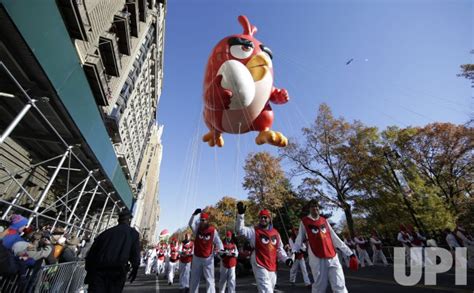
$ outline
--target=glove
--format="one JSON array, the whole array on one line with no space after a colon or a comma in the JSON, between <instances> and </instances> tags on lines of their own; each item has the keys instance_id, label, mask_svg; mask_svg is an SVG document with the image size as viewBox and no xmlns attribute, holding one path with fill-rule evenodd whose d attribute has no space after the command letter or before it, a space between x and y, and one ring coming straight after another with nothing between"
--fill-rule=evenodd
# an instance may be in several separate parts
<instances>
[{"instance_id":1,"label":"glove","mask_svg":"<svg viewBox=\"0 0 474 293\"><path fill-rule=\"evenodd\" d=\"M358 264L359 264L357 259L355 255L353 254L350 256L349 265L350 270L355 271L359 270L358 269Z\"/></svg>"},{"instance_id":2,"label":"glove","mask_svg":"<svg viewBox=\"0 0 474 293\"><path fill-rule=\"evenodd\" d=\"M294 262L293 261L291 258L288 258L285 263L286 263L286 265L290 268L291 268Z\"/></svg>"},{"instance_id":3,"label":"glove","mask_svg":"<svg viewBox=\"0 0 474 293\"><path fill-rule=\"evenodd\" d=\"M238 212L240 215L244 214L246 210L246 206L242 203L244 202L238 202L237 204L237 208Z\"/></svg>"},{"instance_id":4,"label":"glove","mask_svg":"<svg viewBox=\"0 0 474 293\"><path fill-rule=\"evenodd\" d=\"M194 216L200 213L201 213L202 210L199 208L195 210L193 214Z\"/></svg>"},{"instance_id":5,"label":"glove","mask_svg":"<svg viewBox=\"0 0 474 293\"><path fill-rule=\"evenodd\" d=\"M134 283L133 282L136 278L138 270L138 268L135 269L134 267L130 273L128 279L130 283Z\"/></svg>"}]
</instances>

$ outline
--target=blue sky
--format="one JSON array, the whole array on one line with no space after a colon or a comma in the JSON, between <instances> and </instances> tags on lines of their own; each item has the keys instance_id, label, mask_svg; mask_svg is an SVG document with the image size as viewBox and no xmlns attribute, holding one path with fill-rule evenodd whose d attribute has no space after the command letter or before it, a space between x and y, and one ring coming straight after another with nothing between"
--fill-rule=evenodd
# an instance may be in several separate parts
<instances>
[{"instance_id":1,"label":"blue sky","mask_svg":"<svg viewBox=\"0 0 474 293\"><path fill-rule=\"evenodd\" d=\"M217 0L168 0L165 42L164 84L158 112L158 122L165 125L163 140L164 147L160 181L160 201L161 207L160 230L166 228L172 231L186 225L189 217L195 208L212 204L225 195L246 199L247 193L241 187L244 160L248 153L264 150L276 154L278 150L269 146L254 145L255 132L239 136L224 134L225 148L214 149L201 142L201 137L207 130L202 119L202 88L204 69L211 50L218 41L226 36L243 32L236 17L244 13L258 29L256 37L273 50L276 86L289 90L291 98L289 104L273 106L275 114L274 129L281 131L290 138L298 138L301 128L312 122L320 102L329 104L336 116L343 116L350 121L356 119L382 129L389 125L409 126L422 125L436 121L465 123L474 109L472 89L467 81L456 76L460 64L474 62L469 50L474 49L474 3L468 0L447 1L425 0L318 1L246 0L231 1ZM344 64L351 58L355 59L350 65ZM291 167L285 162L284 169Z\"/></svg>"}]
</instances>

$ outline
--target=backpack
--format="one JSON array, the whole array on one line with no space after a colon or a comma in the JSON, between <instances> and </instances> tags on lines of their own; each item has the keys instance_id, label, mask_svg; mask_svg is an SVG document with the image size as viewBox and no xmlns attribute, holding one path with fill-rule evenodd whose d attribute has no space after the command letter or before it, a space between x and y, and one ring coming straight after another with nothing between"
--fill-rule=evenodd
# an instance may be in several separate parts
<instances>
[{"instance_id":1,"label":"backpack","mask_svg":"<svg viewBox=\"0 0 474 293\"><path fill-rule=\"evenodd\" d=\"M18 273L18 272L20 268L18 261L15 257L12 251L4 246L2 241L0 241L0 275L12 275Z\"/></svg>"}]
</instances>

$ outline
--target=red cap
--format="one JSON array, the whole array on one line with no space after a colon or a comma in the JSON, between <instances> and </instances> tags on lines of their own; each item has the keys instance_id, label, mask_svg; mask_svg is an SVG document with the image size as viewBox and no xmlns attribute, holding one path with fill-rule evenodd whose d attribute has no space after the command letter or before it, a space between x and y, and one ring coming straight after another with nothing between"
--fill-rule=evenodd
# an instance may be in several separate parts
<instances>
[{"instance_id":1,"label":"red cap","mask_svg":"<svg viewBox=\"0 0 474 293\"><path fill-rule=\"evenodd\" d=\"M231 232L230 230L226 232L226 237L230 237L228 238L232 237L232 230Z\"/></svg>"},{"instance_id":2,"label":"red cap","mask_svg":"<svg viewBox=\"0 0 474 293\"><path fill-rule=\"evenodd\" d=\"M206 221L209 217L209 215L207 213L203 212L200 214L200 219L206 219Z\"/></svg>"},{"instance_id":3,"label":"red cap","mask_svg":"<svg viewBox=\"0 0 474 293\"><path fill-rule=\"evenodd\" d=\"M266 217L270 218L270 211L266 210L268 209L264 209L260 211L259 216L259 217L264 216L268 216Z\"/></svg>"}]
</instances>

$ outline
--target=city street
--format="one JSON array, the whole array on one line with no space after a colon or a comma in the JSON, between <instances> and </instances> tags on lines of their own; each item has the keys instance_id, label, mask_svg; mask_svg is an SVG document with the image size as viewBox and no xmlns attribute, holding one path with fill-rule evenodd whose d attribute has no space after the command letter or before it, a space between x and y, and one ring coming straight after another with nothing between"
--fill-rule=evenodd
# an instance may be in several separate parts
<instances>
[{"instance_id":1,"label":"city street","mask_svg":"<svg viewBox=\"0 0 474 293\"><path fill-rule=\"evenodd\" d=\"M374 292L393 293L397 293L402 291L406 293L451 292L474 292L474 272L468 272L468 286L453 286L454 282L454 270L438 276L438 285L434 287L421 284L411 287L403 287L397 284L393 278L393 272L391 267L386 267L377 266L375 267L362 269L357 272L350 272L346 271L346 284L349 292L360 293ZM133 284L127 284L124 292L163 292L176 293L180 292L177 275L175 278L175 285L169 286L164 278L157 279L155 276L145 276L141 268L139 275ZM298 276L296 287L291 286L288 280L289 276L289 269L282 267L278 274L278 289L274 292L310 292L304 287L301 275ZM256 292L256 283L252 274L237 279L237 292ZM204 292L205 284L201 282L201 292ZM216 283L218 283L218 273L216 273ZM332 292L329 288L327 292Z\"/></svg>"}]
</instances>

